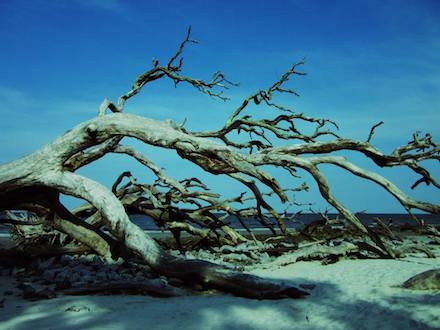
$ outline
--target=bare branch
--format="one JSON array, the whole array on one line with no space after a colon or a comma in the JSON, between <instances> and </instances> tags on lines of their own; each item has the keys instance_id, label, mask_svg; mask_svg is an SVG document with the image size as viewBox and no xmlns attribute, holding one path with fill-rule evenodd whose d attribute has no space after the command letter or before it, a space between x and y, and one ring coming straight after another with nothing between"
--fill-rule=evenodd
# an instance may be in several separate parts
<instances>
[{"instance_id":1,"label":"bare branch","mask_svg":"<svg viewBox=\"0 0 440 330\"><path fill-rule=\"evenodd\" d=\"M169 78L174 84L187 83L207 95L225 100L222 92L233 85L222 72L215 72L210 80L206 81L182 75L183 53L187 44L194 43L190 27L185 38L164 67L154 58L152 68L137 77L130 90L119 98L117 105L106 98L101 105L97 117L76 126L54 141L33 153L13 162L0 165L0 210L10 210L19 205L47 208L51 227L64 231L106 258L113 256L140 261L164 276L180 278L184 281L197 281L210 288L222 289L235 294L255 298L301 297L305 293L297 289L235 272L213 264L196 260L190 261L174 257L165 251L143 230L131 222L128 216L129 212L139 212L151 216L161 229L167 226L177 234L182 230L204 237L234 244L247 240L227 224L228 216L235 216L247 230L245 217L254 216L276 236L277 232L270 222L273 218L283 235L291 235L285 224L288 207L297 203L288 197L288 192L307 190L307 185L285 190L267 170L268 165L288 170L293 179L298 179L297 168L308 172L316 183L323 198L360 232L370 237L377 247L365 242L366 247L385 257L394 257L393 253L376 234L364 226L357 216L336 199L326 178L319 168L320 164L332 164L382 187L399 201L410 215L413 208L439 215L440 205L415 200L405 194L395 185L376 173L360 168L344 158L330 155L343 150L359 152L380 167L406 166L421 177L413 184L412 189L424 182L439 189L439 184L421 163L426 160L440 160L440 145L434 142L431 135L416 132L407 144L397 147L388 155L369 144L376 129L382 122L372 126L366 142L342 138L333 131L339 128L334 121L298 113L273 101L275 93L299 94L285 86L291 77L305 75L296 69L305 61L296 62L272 85L249 96L234 110L220 130L191 133L172 121L158 121L122 112L126 101L138 93L147 84L161 78ZM207 185L195 177L179 181L170 177L150 159L133 148L119 144L124 137L135 138L149 146L172 149L182 158L215 175L226 175L246 186L252 193L256 206L249 207L246 203L250 198L243 193L232 198L224 198L219 194L210 191ZM123 154L135 159L157 176L152 183L140 183L126 170L115 181L111 191L100 184L73 172L109 153ZM76 211L89 218L85 221L74 215L59 202L60 192L84 200L89 203ZM249 104L264 105L281 112L270 118L256 119L242 112L249 109ZM284 215L277 212L264 198L275 195L285 204ZM230 135L243 133L250 135L246 141L234 142ZM279 141L296 142L290 145L278 146ZM260 184L270 191L262 193L259 188ZM237 149L248 149L249 155Z\"/></svg>"},{"instance_id":2,"label":"bare branch","mask_svg":"<svg viewBox=\"0 0 440 330\"><path fill-rule=\"evenodd\" d=\"M88 150L84 151L80 151L69 158L64 164L65 167L73 171L78 169L91 163L101 158L113 150L119 143L122 140L123 136L115 136L105 141L98 145L93 147Z\"/></svg>"},{"instance_id":3,"label":"bare branch","mask_svg":"<svg viewBox=\"0 0 440 330\"><path fill-rule=\"evenodd\" d=\"M171 57L169 61L168 60L167 68L171 69L173 68L177 68L174 66L173 65L174 61L176 61L183 52L186 43L198 43L198 41L191 39L190 40L191 30L191 26L189 26L187 32L186 38L184 40L180 45L178 49L175 54ZM179 70L182 65L182 62L180 62L177 67L178 68Z\"/></svg>"},{"instance_id":4,"label":"bare branch","mask_svg":"<svg viewBox=\"0 0 440 330\"><path fill-rule=\"evenodd\" d=\"M271 139L267 136L267 132L271 132L276 138L286 140L301 140L307 142L313 142L317 138L323 136L331 136L339 138L337 134L330 130L325 128L326 124L331 124L338 130L338 126L333 120L309 117L301 113L296 113L289 109L279 105L271 101L275 92L299 95L292 90L280 87L288 81L291 75L304 75L304 73L296 71L296 67L305 63L302 61L295 64L281 76L282 77L266 90L261 90L247 97L242 103L228 118L223 128L217 131L192 132L193 135L203 137L214 137L222 140L227 145L242 149L243 148L249 148L251 154L255 146L257 150L272 147ZM272 119L253 120L251 115L239 116L247 107L252 102L256 105L265 104L278 110L285 113L279 115ZM239 135L241 131L248 132L251 138L250 141L243 143L237 143L230 140L226 135L232 132L237 132ZM313 133L308 135L300 132L297 126L297 122L304 122L316 125ZM260 140L252 140L252 134L262 139Z\"/></svg>"},{"instance_id":5,"label":"bare branch","mask_svg":"<svg viewBox=\"0 0 440 330\"><path fill-rule=\"evenodd\" d=\"M376 128L385 123L382 121L381 121L376 124L371 127L373 128L371 128L367 139L366 142L370 142L372 137L373 137L374 133Z\"/></svg>"},{"instance_id":6,"label":"bare branch","mask_svg":"<svg viewBox=\"0 0 440 330\"><path fill-rule=\"evenodd\" d=\"M179 182L172 178L168 176L158 167L150 160L140 153L131 147L119 145L112 150L113 153L117 153L126 154L132 157L151 170L160 180L169 185L173 187L182 193L186 193L186 188Z\"/></svg>"},{"instance_id":7,"label":"bare branch","mask_svg":"<svg viewBox=\"0 0 440 330\"><path fill-rule=\"evenodd\" d=\"M181 73L183 62L182 54L187 43L197 43L197 41L190 38L191 34L191 27L189 27L185 39L183 40L175 54L170 58L166 66L160 66L158 60L154 59L153 62L153 68L149 70L137 77L129 91L119 97L117 106L115 106L117 112L122 111L125 103L128 99L138 94L145 85L160 78L167 77L173 81L175 86L182 82L186 82L193 86L201 92L215 98L218 98L222 100L228 100L228 98L223 95L222 89L228 89L229 86L235 86L238 85L226 79L224 74L222 72L218 71L213 74L210 81L195 79L181 75ZM219 92L214 91L215 87L221 89ZM179 62L175 64L177 60Z\"/></svg>"},{"instance_id":8,"label":"bare branch","mask_svg":"<svg viewBox=\"0 0 440 330\"><path fill-rule=\"evenodd\" d=\"M291 75L305 75L305 73L300 72L296 71L297 67L304 64L304 60L293 64L291 68L284 73L273 85L266 90L262 90L258 92L247 97L242 103L229 117L226 122L226 125L230 125L237 116L246 108L250 101L253 101L257 106L262 102L267 102L268 105L272 105L268 103L271 99L274 92L286 93L290 93L295 95L299 95L292 90L282 88L283 84L288 81ZM291 110L285 110L290 111Z\"/></svg>"}]
</instances>

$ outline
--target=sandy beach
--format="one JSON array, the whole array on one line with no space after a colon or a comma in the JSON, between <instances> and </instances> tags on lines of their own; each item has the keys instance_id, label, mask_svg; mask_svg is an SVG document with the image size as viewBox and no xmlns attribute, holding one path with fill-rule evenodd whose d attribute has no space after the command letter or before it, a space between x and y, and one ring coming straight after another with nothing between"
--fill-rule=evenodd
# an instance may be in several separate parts
<instances>
[{"instance_id":1,"label":"sandy beach","mask_svg":"<svg viewBox=\"0 0 440 330\"><path fill-rule=\"evenodd\" d=\"M203 295L168 298L155 298L147 296L82 296L72 297L62 296L49 300L27 301L15 295L5 296L5 292L14 288L13 279L2 272L0 291L3 295L4 307L0 309L0 329L174 329L436 329L440 328L440 296L438 291L412 291L396 287L415 274L440 266L438 259L430 259L418 257L408 257L400 260L343 260L334 264L323 266L317 261L301 262L281 267L255 266L251 273L265 277L287 281L297 284L315 285L309 297L302 299L264 300L260 301L241 298L228 295Z\"/></svg>"},{"instance_id":2,"label":"sandy beach","mask_svg":"<svg viewBox=\"0 0 440 330\"><path fill-rule=\"evenodd\" d=\"M322 0L248 1L0 0L0 242L0 330L137 330L429 330L440 328L440 0L392 0L336 1Z\"/></svg>"}]
</instances>

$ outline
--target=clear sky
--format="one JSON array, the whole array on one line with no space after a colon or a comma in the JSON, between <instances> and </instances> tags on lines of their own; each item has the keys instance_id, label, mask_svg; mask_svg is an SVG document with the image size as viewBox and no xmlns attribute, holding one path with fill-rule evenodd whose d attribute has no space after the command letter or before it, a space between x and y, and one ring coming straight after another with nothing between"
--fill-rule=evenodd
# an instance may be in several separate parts
<instances>
[{"instance_id":1,"label":"clear sky","mask_svg":"<svg viewBox=\"0 0 440 330\"><path fill-rule=\"evenodd\" d=\"M208 78L220 68L230 79L241 83L240 87L229 90L230 102L215 101L184 85L176 89L168 80L150 86L126 106L126 111L162 120L168 118L180 123L186 117L188 129L219 129L228 115L240 102L242 98L262 88L266 88L295 61L305 57L307 62L304 68L308 75L291 81L290 86L301 94L300 98L279 99L283 104L312 116L334 118L340 125L343 136L365 140L371 126L381 120L386 123L378 129L373 141L382 151L389 152L398 145L407 143L414 131L431 132L436 140L440 139L440 1L409 0L327 1L296 0L250 1L167 0L146 1L100 0L0 0L0 164L22 156L49 142L73 126L96 115L98 106L105 96L114 99L127 90L136 76L149 68L153 56L164 62L174 51L185 34L188 25L192 25L194 38L201 42L186 50L184 73L197 78ZM402 212L400 205L379 188L331 167L325 167L335 195L354 211L385 212ZM227 195L235 195L245 189L223 177L208 175L170 151L142 148L145 153L177 178L196 176L203 178L211 187ZM152 175L124 157L111 156L80 172L109 186L121 171L129 169L142 181L152 181ZM408 189L416 178L408 170L389 169L379 172L416 198L439 203L439 191L420 186L415 192ZM322 211L327 207L306 174L303 178L313 187L309 194L297 194L296 200L315 202L314 209ZM355 163L370 169L376 168L370 162L349 153ZM300 184L275 170L286 188ZM438 162L427 164L436 178L440 176ZM263 111L272 112L257 108L254 113Z\"/></svg>"}]
</instances>

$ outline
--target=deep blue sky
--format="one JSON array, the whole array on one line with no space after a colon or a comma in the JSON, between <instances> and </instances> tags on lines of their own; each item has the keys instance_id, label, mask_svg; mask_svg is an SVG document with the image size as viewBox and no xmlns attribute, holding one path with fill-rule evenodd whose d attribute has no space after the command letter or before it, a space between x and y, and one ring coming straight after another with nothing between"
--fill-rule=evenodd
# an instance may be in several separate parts
<instances>
[{"instance_id":1,"label":"deep blue sky","mask_svg":"<svg viewBox=\"0 0 440 330\"><path fill-rule=\"evenodd\" d=\"M436 140L440 140L440 1L407 0L391 1L286 1L203 1L41 0L16 1L0 0L0 131L0 162L7 162L24 155L49 142L77 123L95 116L98 106L104 97L115 99L129 87L136 75L149 68L153 56L165 62L175 50L190 24L193 28L193 37L201 42L186 49L184 74L207 79L219 68L232 80L241 82L241 86L227 92L232 100L226 103L213 100L187 87L174 88L170 82L163 81L149 87L126 106L126 111L160 119L172 118L176 123L188 118L187 129L219 128L229 113L245 96L269 85L295 61L305 57L307 76L293 80L290 86L301 94L300 98L281 98L282 103L308 115L335 118L340 124L342 134L348 137L365 139L371 126L380 120L386 121L374 137L374 143L386 152L408 141L415 130L430 131ZM326 170L336 196L354 211L403 212L399 204L377 187L328 166ZM175 177L200 176L215 189L227 194L237 194L244 189L224 178L202 174L199 169L175 156L174 152L144 148L144 152ZM130 169L143 181L150 181L153 177L134 162L112 156L81 172L109 185L122 170ZM393 170L379 171L414 197L439 203L439 191L420 187L416 192L408 189L416 178L408 170ZM308 194L297 194L297 201L315 201L314 210L324 210L326 206L315 188ZM295 186L299 183L276 171L285 187ZM354 155L353 162L370 169L375 169L370 163ZM427 165L438 178L440 174L438 163Z\"/></svg>"}]
</instances>

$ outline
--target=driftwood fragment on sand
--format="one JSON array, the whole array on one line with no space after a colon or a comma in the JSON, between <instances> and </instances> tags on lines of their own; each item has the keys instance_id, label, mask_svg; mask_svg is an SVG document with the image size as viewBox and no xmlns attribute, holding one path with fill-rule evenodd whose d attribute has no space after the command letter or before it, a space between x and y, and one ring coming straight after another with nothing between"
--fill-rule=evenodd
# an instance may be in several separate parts
<instances>
[{"instance_id":1,"label":"driftwood fragment on sand","mask_svg":"<svg viewBox=\"0 0 440 330\"><path fill-rule=\"evenodd\" d=\"M406 289L417 290L431 290L440 291L440 269L433 269L418 274L412 277L403 283L402 287Z\"/></svg>"}]
</instances>

